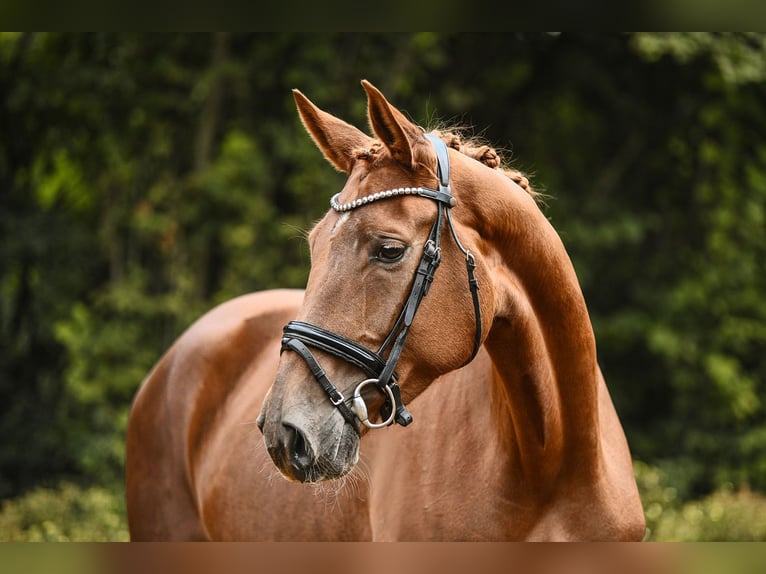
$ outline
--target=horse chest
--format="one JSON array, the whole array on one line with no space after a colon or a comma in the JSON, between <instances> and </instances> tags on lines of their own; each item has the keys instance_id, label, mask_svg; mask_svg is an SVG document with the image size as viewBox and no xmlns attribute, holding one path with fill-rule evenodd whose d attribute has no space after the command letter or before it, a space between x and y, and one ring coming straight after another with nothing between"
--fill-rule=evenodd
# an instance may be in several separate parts
<instances>
[{"instance_id":1,"label":"horse chest","mask_svg":"<svg viewBox=\"0 0 766 574\"><path fill-rule=\"evenodd\" d=\"M516 491L511 472L512 460L499 455L491 433L486 435L483 440L463 433L447 432L436 433L430 428L415 429L414 425L408 429L390 429L391 436L371 445L370 472L370 519L374 540L507 540L513 531L524 531L524 514L518 511L520 505L515 500L521 493ZM421 415L417 420L427 427L427 418Z\"/></svg>"}]
</instances>

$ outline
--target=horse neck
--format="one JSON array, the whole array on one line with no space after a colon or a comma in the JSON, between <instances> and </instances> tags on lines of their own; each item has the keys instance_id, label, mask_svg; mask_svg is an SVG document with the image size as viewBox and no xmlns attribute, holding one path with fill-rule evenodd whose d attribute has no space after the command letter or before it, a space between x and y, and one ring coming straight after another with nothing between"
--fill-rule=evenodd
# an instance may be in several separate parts
<instances>
[{"instance_id":1,"label":"horse neck","mask_svg":"<svg viewBox=\"0 0 766 574\"><path fill-rule=\"evenodd\" d=\"M554 481L570 468L592 477L598 466L598 386L600 371L597 364L595 341L584 299L571 262L560 239L528 193L498 174L493 172L493 184L477 186L471 201L488 263L490 267L495 307L492 327L485 344L494 364L494 402L504 444L516 453L522 474L535 481Z\"/></svg>"}]
</instances>

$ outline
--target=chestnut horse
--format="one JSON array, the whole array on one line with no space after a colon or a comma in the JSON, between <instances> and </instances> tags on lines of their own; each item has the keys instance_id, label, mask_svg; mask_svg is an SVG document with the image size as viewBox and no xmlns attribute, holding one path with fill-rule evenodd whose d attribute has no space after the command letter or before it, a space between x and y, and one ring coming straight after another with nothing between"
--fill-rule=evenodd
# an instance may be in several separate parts
<instances>
[{"instance_id":1,"label":"chestnut horse","mask_svg":"<svg viewBox=\"0 0 766 574\"><path fill-rule=\"evenodd\" d=\"M493 149L465 144L449 133L425 134L365 81L373 137L323 111L296 90L294 94L301 120L326 159L349 179L309 236L312 265L305 292L284 290L249 294L220 305L192 325L161 359L140 388L131 412L127 441L127 492L130 533L133 540L641 540L645 526L627 443L598 365L594 335L575 271L561 241L538 206L524 176L501 166Z\"/></svg>"}]
</instances>

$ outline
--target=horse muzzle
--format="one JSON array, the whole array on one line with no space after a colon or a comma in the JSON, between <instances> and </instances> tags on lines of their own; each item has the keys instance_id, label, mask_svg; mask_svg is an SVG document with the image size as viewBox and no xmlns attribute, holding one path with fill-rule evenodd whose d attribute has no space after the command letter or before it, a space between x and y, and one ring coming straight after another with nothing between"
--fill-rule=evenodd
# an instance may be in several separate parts
<instances>
[{"instance_id":1,"label":"horse muzzle","mask_svg":"<svg viewBox=\"0 0 766 574\"><path fill-rule=\"evenodd\" d=\"M358 460L359 446L359 437L355 430L346 424L342 432L312 432L300 424L284 421L267 422L263 414L258 418L257 423L263 434L267 451L278 470L286 479L295 482L310 483L336 479L350 472Z\"/></svg>"}]
</instances>

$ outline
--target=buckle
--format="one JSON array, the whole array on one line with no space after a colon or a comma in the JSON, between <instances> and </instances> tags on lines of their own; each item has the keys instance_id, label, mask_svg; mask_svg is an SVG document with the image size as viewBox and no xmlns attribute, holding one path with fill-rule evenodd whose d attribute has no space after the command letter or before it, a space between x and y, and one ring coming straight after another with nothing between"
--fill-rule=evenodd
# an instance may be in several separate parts
<instances>
[{"instance_id":1,"label":"buckle","mask_svg":"<svg viewBox=\"0 0 766 574\"><path fill-rule=\"evenodd\" d=\"M428 258L435 262L439 262L441 258L441 249L436 244L433 240L429 239L426 243L424 247L423 255Z\"/></svg>"},{"instance_id":2,"label":"buckle","mask_svg":"<svg viewBox=\"0 0 766 574\"><path fill-rule=\"evenodd\" d=\"M333 393L329 397L332 405L336 407L345 401L345 398L340 390L335 389Z\"/></svg>"}]
</instances>

